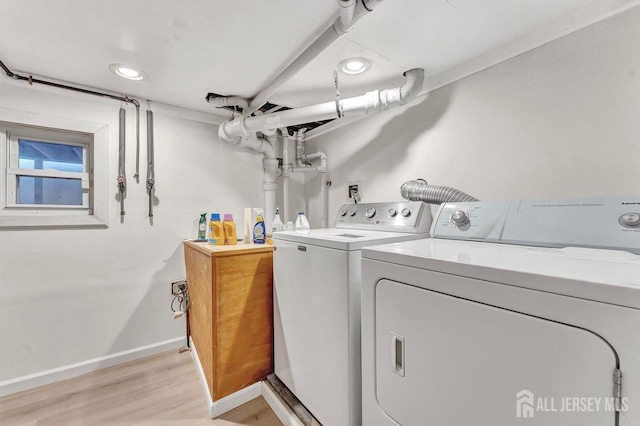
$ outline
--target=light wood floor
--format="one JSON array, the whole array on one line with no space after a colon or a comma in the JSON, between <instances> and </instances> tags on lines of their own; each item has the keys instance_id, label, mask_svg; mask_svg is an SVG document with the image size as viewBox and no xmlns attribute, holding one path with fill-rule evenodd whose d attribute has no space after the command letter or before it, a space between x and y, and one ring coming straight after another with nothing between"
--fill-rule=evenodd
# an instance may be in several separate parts
<instances>
[{"instance_id":1,"label":"light wood floor","mask_svg":"<svg viewBox=\"0 0 640 426\"><path fill-rule=\"evenodd\" d=\"M262 397L256 399L211 421L209 417L203 392L189 352L180 353L176 350L146 358L0 398L0 425L157 425L161 426L186 425L230 426L237 425L264 426L278 426L283 425Z\"/></svg>"}]
</instances>

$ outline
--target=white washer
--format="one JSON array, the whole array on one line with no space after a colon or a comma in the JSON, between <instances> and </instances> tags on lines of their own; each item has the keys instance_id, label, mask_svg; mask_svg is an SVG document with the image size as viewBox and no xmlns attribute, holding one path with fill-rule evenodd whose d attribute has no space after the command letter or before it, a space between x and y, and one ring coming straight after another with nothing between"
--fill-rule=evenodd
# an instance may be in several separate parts
<instances>
[{"instance_id":1,"label":"white washer","mask_svg":"<svg viewBox=\"0 0 640 426\"><path fill-rule=\"evenodd\" d=\"M609 425L632 426L640 423L640 244L640 199L444 204L433 221L432 238L363 249L362 326L363 426L473 425L600 426Z\"/></svg>"},{"instance_id":2,"label":"white washer","mask_svg":"<svg viewBox=\"0 0 640 426\"><path fill-rule=\"evenodd\" d=\"M418 202L388 203L348 205L340 207L335 223L336 228L312 229L307 235L291 231L275 233L273 237L276 248L274 255L274 359L275 374L322 424L329 426L356 426L361 424L360 307L361 274L360 269L361 249L366 246L428 237L431 220L430 205Z\"/></svg>"}]
</instances>

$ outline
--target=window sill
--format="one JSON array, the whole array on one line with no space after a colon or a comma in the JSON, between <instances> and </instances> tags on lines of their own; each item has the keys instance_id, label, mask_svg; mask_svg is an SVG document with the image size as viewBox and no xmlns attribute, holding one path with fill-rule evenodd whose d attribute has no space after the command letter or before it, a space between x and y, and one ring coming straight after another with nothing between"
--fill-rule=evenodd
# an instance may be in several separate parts
<instances>
[{"instance_id":1,"label":"window sill","mask_svg":"<svg viewBox=\"0 0 640 426\"><path fill-rule=\"evenodd\" d=\"M95 216L7 216L0 216L0 229L40 228L108 228L107 223Z\"/></svg>"}]
</instances>

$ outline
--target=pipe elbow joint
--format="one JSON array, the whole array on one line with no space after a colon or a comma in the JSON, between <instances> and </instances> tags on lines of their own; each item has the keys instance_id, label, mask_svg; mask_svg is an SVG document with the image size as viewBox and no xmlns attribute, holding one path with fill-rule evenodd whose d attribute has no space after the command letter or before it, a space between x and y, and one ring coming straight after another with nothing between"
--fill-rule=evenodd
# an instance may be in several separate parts
<instances>
[{"instance_id":1,"label":"pipe elbow joint","mask_svg":"<svg viewBox=\"0 0 640 426\"><path fill-rule=\"evenodd\" d=\"M218 131L218 135L220 139L221 140L226 143L231 143L238 144L240 141L240 137L236 135L237 136L231 135L231 134L227 132L227 126L230 122L229 121L225 121L219 126Z\"/></svg>"},{"instance_id":2,"label":"pipe elbow joint","mask_svg":"<svg viewBox=\"0 0 640 426\"><path fill-rule=\"evenodd\" d=\"M246 116L235 117L233 120L228 120L224 122L219 126L218 130L218 134L221 140L225 142L230 143L238 144L242 138L248 138L254 134L247 129L245 124Z\"/></svg>"},{"instance_id":3,"label":"pipe elbow joint","mask_svg":"<svg viewBox=\"0 0 640 426\"><path fill-rule=\"evenodd\" d=\"M400 104L403 105L413 100L418 94L422 90L424 79L424 69L420 68L416 68L406 71L404 74L406 80L404 85L400 87L399 93L400 99Z\"/></svg>"}]
</instances>

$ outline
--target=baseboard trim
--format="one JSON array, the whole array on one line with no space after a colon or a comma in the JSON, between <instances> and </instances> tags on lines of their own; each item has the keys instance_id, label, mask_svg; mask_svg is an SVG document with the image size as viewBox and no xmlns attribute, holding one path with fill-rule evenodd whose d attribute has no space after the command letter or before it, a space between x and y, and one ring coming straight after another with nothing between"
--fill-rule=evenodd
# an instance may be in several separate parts
<instances>
[{"instance_id":1,"label":"baseboard trim","mask_svg":"<svg viewBox=\"0 0 640 426\"><path fill-rule=\"evenodd\" d=\"M204 393L210 416L213 419L262 395L262 386L261 382L256 383L214 402L210 393L207 381L197 353L197 349L193 341L190 336L189 341L193 360L196 366L197 374L199 376L202 387Z\"/></svg>"},{"instance_id":2,"label":"baseboard trim","mask_svg":"<svg viewBox=\"0 0 640 426\"><path fill-rule=\"evenodd\" d=\"M48 384L67 379L116 365L128 362L184 346L186 341L184 337L180 337L112 354L69 365L36 373L0 382L0 397Z\"/></svg>"},{"instance_id":3,"label":"baseboard trim","mask_svg":"<svg viewBox=\"0 0 640 426\"><path fill-rule=\"evenodd\" d=\"M215 418L256 398L262 396L276 415L285 426L305 426L291 409L273 389L267 381L264 381L253 384L215 402L212 399L204 371L200 362L196 347L190 336L189 341L193 360L196 367L196 371L201 383L211 418Z\"/></svg>"},{"instance_id":4,"label":"baseboard trim","mask_svg":"<svg viewBox=\"0 0 640 426\"><path fill-rule=\"evenodd\" d=\"M274 390L267 381L262 381L262 395L263 397L279 419L283 424L285 426L305 426L290 408Z\"/></svg>"},{"instance_id":5,"label":"baseboard trim","mask_svg":"<svg viewBox=\"0 0 640 426\"><path fill-rule=\"evenodd\" d=\"M217 417L254 399L261 396L262 388L262 382L258 382L253 384L221 399L212 403L212 404L209 408L210 414L212 419Z\"/></svg>"},{"instance_id":6,"label":"baseboard trim","mask_svg":"<svg viewBox=\"0 0 640 426\"><path fill-rule=\"evenodd\" d=\"M189 337L189 344L191 351L193 361L196 367L196 371L199 378L209 411L211 416L213 416L212 412L213 402L209 389L206 377L198 356L197 349L191 337Z\"/></svg>"}]
</instances>

